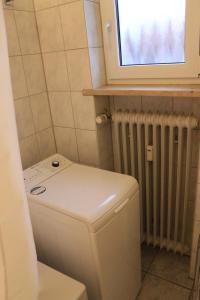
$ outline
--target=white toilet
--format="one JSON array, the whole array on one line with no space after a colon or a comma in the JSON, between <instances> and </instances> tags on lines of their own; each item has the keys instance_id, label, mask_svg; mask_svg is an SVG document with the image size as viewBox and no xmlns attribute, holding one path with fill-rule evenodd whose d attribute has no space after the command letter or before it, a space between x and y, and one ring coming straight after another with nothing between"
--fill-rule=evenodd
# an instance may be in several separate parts
<instances>
[{"instance_id":1,"label":"white toilet","mask_svg":"<svg viewBox=\"0 0 200 300\"><path fill-rule=\"evenodd\" d=\"M134 300L139 292L141 281L140 240L140 218L138 193L138 185L135 179L129 176L119 174L85 166L73 163L61 155L57 154L24 171L24 176L29 203L30 211L38 257L40 261L81 282L86 285L89 300Z\"/></svg>"}]
</instances>

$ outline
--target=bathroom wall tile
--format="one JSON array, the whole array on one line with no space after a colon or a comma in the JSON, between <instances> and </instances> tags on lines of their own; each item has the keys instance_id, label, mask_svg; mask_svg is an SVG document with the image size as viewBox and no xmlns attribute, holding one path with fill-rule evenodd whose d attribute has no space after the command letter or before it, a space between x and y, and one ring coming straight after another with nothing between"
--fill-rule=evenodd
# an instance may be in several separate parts
<instances>
[{"instance_id":1,"label":"bathroom wall tile","mask_svg":"<svg viewBox=\"0 0 200 300\"><path fill-rule=\"evenodd\" d=\"M30 54L39 53L40 51L39 41L38 36L36 24L35 14L31 12L17 11L15 11L15 16L19 38L22 54Z\"/></svg>"},{"instance_id":2,"label":"bathroom wall tile","mask_svg":"<svg viewBox=\"0 0 200 300\"><path fill-rule=\"evenodd\" d=\"M178 114L183 114L187 115L192 113L193 109L192 108L192 102L190 101L194 101L190 98L180 98L178 97L173 99L173 111Z\"/></svg>"},{"instance_id":3,"label":"bathroom wall tile","mask_svg":"<svg viewBox=\"0 0 200 300\"><path fill-rule=\"evenodd\" d=\"M91 48L89 49L90 63L92 80L92 84L93 88L96 88L106 84L106 77L105 64L104 57L103 48Z\"/></svg>"},{"instance_id":4,"label":"bathroom wall tile","mask_svg":"<svg viewBox=\"0 0 200 300\"><path fill-rule=\"evenodd\" d=\"M193 114L194 116L198 118L199 122L200 120L200 98L194 98L192 102Z\"/></svg>"},{"instance_id":5,"label":"bathroom wall tile","mask_svg":"<svg viewBox=\"0 0 200 300\"><path fill-rule=\"evenodd\" d=\"M34 128L32 115L29 98L27 96L26 98L20 99L16 101L15 102L15 109L17 126L19 139L27 137L33 134L34 132Z\"/></svg>"},{"instance_id":6,"label":"bathroom wall tile","mask_svg":"<svg viewBox=\"0 0 200 300\"><path fill-rule=\"evenodd\" d=\"M24 97L28 95L28 94L25 77L23 65L22 58L21 56L18 56L14 57L10 57L10 61L11 77L12 83L13 95L15 99Z\"/></svg>"},{"instance_id":7,"label":"bathroom wall tile","mask_svg":"<svg viewBox=\"0 0 200 300\"><path fill-rule=\"evenodd\" d=\"M95 130L96 128L95 117L96 119L94 98L92 97L87 97L83 96L81 92L72 92L72 102L74 114L75 122L75 127L81 129Z\"/></svg>"},{"instance_id":8,"label":"bathroom wall tile","mask_svg":"<svg viewBox=\"0 0 200 300\"><path fill-rule=\"evenodd\" d=\"M14 5L10 4L12 5L6 4L5 5L5 1L2 1L3 9L5 10L6 9L10 10L14 10Z\"/></svg>"},{"instance_id":9,"label":"bathroom wall tile","mask_svg":"<svg viewBox=\"0 0 200 300\"><path fill-rule=\"evenodd\" d=\"M37 136L33 135L20 141L20 150L21 154L22 162L23 169L25 169L40 161L40 157L39 150L36 137Z\"/></svg>"},{"instance_id":10,"label":"bathroom wall tile","mask_svg":"<svg viewBox=\"0 0 200 300\"><path fill-rule=\"evenodd\" d=\"M114 165L113 156L112 156L105 161L101 162L99 166L101 169L110 171L114 172Z\"/></svg>"},{"instance_id":11,"label":"bathroom wall tile","mask_svg":"<svg viewBox=\"0 0 200 300\"><path fill-rule=\"evenodd\" d=\"M87 47L87 39L86 28L84 12L83 3L82 1L76 1L60 7L61 16L63 32L64 35L65 49L72 49L83 48Z\"/></svg>"},{"instance_id":12,"label":"bathroom wall tile","mask_svg":"<svg viewBox=\"0 0 200 300\"><path fill-rule=\"evenodd\" d=\"M97 130L98 144L99 153L100 163L101 163L108 160L109 158L113 156L113 146L112 141L111 124L109 123L103 125L97 126Z\"/></svg>"},{"instance_id":13,"label":"bathroom wall tile","mask_svg":"<svg viewBox=\"0 0 200 300\"><path fill-rule=\"evenodd\" d=\"M116 110L124 110L137 111L141 111L142 104L141 102L141 98L140 96L132 97L134 96L129 97L125 96L117 96L115 97L114 98L114 106Z\"/></svg>"},{"instance_id":14,"label":"bathroom wall tile","mask_svg":"<svg viewBox=\"0 0 200 300\"><path fill-rule=\"evenodd\" d=\"M88 41L88 46L91 47L101 47L103 46L102 31L101 21L100 10L100 5L93 2L88 1L84 1L85 15L87 31Z\"/></svg>"},{"instance_id":15,"label":"bathroom wall tile","mask_svg":"<svg viewBox=\"0 0 200 300\"><path fill-rule=\"evenodd\" d=\"M145 112L152 112L157 113L155 112L163 113L167 113L172 112L172 107L173 109L172 102L172 98L168 97L142 97L142 110Z\"/></svg>"},{"instance_id":16,"label":"bathroom wall tile","mask_svg":"<svg viewBox=\"0 0 200 300\"><path fill-rule=\"evenodd\" d=\"M195 206L194 219L195 221L199 221L200 223L200 183L197 183L196 192Z\"/></svg>"},{"instance_id":17,"label":"bathroom wall tile","mask_svg":"<svg viewBox=\"0 0 200 300\"><path fill-rule=\"evenodd\" d=\"M42 160L56 153L56 149L54 136L52 128L48 128L43 131L40 132L36 135L38 143L40 154L41 160Z\"/></svg>"},{"instance_id":18,"label":"bathroom wall tile","mask_svg":"<svg viewBox=\"0 0 200 300\"><path fill-rule=\"evenodd\" d=\"M97 140L97 135L96 131L81 130L77 129L76 131L77 137L78 150L80 163L86 164L87 165L98 166L99 164L99 156Z\"/></svg>"},{"instance_id":19,"label":"bathroom wall tile","mask_svg":"<svg viewBox=\"0 0 200 300\"><path fill-rule=\"evenodd\" d=\"M83 88L88 88L92 87L91 79L90 66L89 60L88 51L87 49L82 49L80 50L71 50L67 51L67 55L68 69L69 74L70 86L72 91L82 91Z\"/></svg>"},{"instance_id":20,"label":"bathroom wall tile","mask_svg":"<svg viewBox=\"0 0 200 300\"><path fill-rule=\"evenodd\" d=\"M78 0L58 0L58 1L60 5L73 2L76 2Z\"/></svg>"},{"instance_id":21,"label":"bathroom wall tile","mask_svg":"<svg viewBox=\"0 0 200 300\"><path fill-rule=\"evenodd\" d=\"M56 6L58 4L58 0L34 0L35 6L36 11L39 10L47 8L50 8Z\"/></svg>"},{"instance_id":22,"label":"bathroom wall tile","mask_svg":"<svg viewBox=\"0 0 200 300\"><path fill-rule=\"evenodd\" d=\"M14 12L11 10L6 9L4 10L7 35L8 47L9 55L13 55L12 56L21 54L18 37L17 32L17 30L14 16Z\"/></svg>"},{"instance_id":23,"label":"bathroom wall tile","mask_svg":"<svg viewBox=\"0 0 200 300\"><path fill-rule=\"evenodd\" d=\"M57 52L55 53L47 53L43 55L45 71L47 83L47 87L49 91L65 91L69 90L69 82L66 63L66 58L64 52Z\"/></svg>"},{"instance_id":24,"label":"bathroom wall tile","mask_svg":"<svg viewBox=\"0 0 200 300\"><path fill-rule=\"evenodd\" d=\"M45 79L43 66L42 59L40 54L36 54L38 55L30 55L23 56L23 58L25 73L27 81L29 95L31 95L43 92L46 90L46 84Z\"/></svg>"},{"instance_id":25,"label":"bathroom wall tile","mask_svg":"<svg viewBox=\"0 0 200 300\"><path fill-rule=\"evenodd\" d=\"M30 11L34 11L34 7L33 0L14 0L14 9L19 10Z\"/></svg>"},{"instance_id":26,"label":"bathroom wall tile","mask_svg":"<svg viewBox=\"0 0 200 300\"><path fill-rule=\"evenodd\" d=\"M51 8L43 11L36 12L38 28L39 32L41 46L43 52L47 52L64 50L64 45L62 33L60 17L59 13L59 9L60 8L56 7L55 8Z\"/></svg>"},{"instance_id":27,"label":"bathroom wall tile","mask_svg":"<svg viewBox=\"0 0 200 300\"><path fill-rule=\"evenodd\" d=\"M56 127L54 128L55 132L55 136L56 140L58 154L59 153L63 155L69 159L73 161L78 161L78 153L77 149L76 136L75 129L70 128Z\"/></svg>"},{"instance_id":28,"label":"bathroom wall tile","mask_svg":"<svg viewBox=\"0 0 200 300\"><path fill-rule=\"evenodd\" d=\"M109 97L103 96L96 96L94 97L95 103L95 105L96 115L101 114L106 112L110 112L110 106Z\"/></svg>"},{"instance_id":29,"label":"bathroom wall tile","mask_svg":"<svg viewBox=\"0 0 200 300\"><path fill-rule=\"evenodd\" d=\"M48 101L48 98L46 93L43 93L41 94L30 96L31 106L33 115L33 119L36 132L50 127L51 125L51 120L50 109Z\"/></svg>"},{"instance_id":30,"label":"bathroom wall tile","mask_svg":"<svg viewBox=\"0 0 200 300\"><path fill-rule=\"evenodd\" d=\"M52 117L54 126L67 127L74 127L74 122L73 113L72 109L71 96L69 92L50 92L49 95L50 104Z\"/></svg>"}]
</instances>

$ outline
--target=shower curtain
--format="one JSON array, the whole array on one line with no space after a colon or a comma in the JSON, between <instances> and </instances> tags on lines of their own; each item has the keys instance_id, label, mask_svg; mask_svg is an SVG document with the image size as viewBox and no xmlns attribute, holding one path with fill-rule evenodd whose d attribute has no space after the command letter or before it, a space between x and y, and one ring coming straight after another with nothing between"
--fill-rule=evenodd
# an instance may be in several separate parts
<instances>
[{"instance_id":1,"label":"shower curtain","mask_svg":"<svg viewBox=\"0 0 200 300\"><path fill-rule=\"evenodd\" d=\"M2 0L0 0L0 300L33 300L37 299L38 284L37 263L36 255L26 198L23 181L22 170L18 144L16 127L11 87L9 68L7 45L2 5Z\"/></svg>"}]
</instances>

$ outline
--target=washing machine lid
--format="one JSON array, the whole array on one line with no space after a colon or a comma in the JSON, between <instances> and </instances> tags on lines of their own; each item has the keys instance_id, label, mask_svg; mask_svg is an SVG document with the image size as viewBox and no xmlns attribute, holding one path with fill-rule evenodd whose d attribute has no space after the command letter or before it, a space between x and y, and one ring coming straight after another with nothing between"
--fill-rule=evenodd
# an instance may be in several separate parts
<instances>
[{"instance_id":1,"label":"washing machine lid","mask_svg":"<svg viewBox=\"0 0 200 300\"><path fill-rule=\"evenodd\" d=\"M132 195L138 191L138 186L137 182L133 177L89 167L76 164L74 164L60 172L43 182L42 181L42 186L38 191L38 196L36 190L34 190L33 195L29 192L29 199L36 201L40 204L59 211L85 221L90 224L94 223L109 211L124 201L128 194Z\"/></svg>"}]
</instances>

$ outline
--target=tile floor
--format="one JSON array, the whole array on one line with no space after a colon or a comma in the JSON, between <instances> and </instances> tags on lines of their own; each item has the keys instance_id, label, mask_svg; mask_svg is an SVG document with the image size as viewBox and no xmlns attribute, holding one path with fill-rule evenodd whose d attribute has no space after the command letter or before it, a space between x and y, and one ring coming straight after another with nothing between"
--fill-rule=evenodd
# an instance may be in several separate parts
<instances>
[{"instance_id":1,"label":"tile floor","mask_svg":"<svg viewBox=\"0 0 200 300\"><path fill-rule=\"evenodd\" d=\"M143 282L141 291L136 300L188 300L190 295L193 282L189 277L189 257L177 255L173 253L162 250L157 249L143 245L142 248L142 278Z\"/></svg>"}]
</instances>

